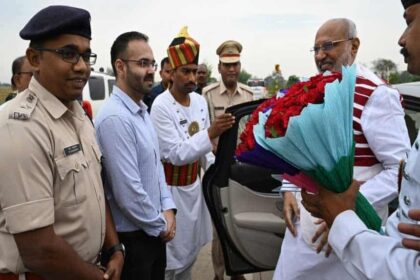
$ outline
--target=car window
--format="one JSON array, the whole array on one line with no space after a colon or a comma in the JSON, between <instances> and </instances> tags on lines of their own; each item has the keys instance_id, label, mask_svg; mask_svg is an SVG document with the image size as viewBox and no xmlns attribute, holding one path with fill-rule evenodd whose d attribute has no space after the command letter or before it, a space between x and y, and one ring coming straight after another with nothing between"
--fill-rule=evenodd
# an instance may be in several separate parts
<instances>
[{"instance_id":1,"label":"car window","mask_svg":"<svg viewBox=\"0 0 420 280\"><path fill-rule=\"evenodd\" d=\"M111 95L113 89L113 85L114 86L116 82L115 79L109 79L108 82L108 91L110 94Z\"/></svg>"},{"instance_id":2,"label":"car window","mask_svg":"<svg viewBox=\"0 0 420 280\"><path fill-rule=\"evenodd\" d=\"M420 97L418 97L413 95L403 94L405 93L402 94L403 98L403 105L405 113L405 119L410 139L412 145L415 140L417 135L418 130L420 127Z\"/></svg>"},{"instance_id":3,"label":"car window","mask_svg":"<svg viewBox=\"0 0 420 280\"><path fill-rule=\"evenodd\" d=\"M415 141L419 127L420 127L420 112L412 110L406 109L405 111L406 115L405 116L405 120L407 127L410 140L411 144Z\"/></svg>"},{"instance_id":4,"label":"car window","mask_svg":"<svg viewBox=\"0 0 420 280\"><path fill-rule=\"evenodd\" d=\"M105 99L105 88L104 81L103 77L91 76L89 80L89 87L91 100L101 100Z\"/></svg>"}]
</instances>

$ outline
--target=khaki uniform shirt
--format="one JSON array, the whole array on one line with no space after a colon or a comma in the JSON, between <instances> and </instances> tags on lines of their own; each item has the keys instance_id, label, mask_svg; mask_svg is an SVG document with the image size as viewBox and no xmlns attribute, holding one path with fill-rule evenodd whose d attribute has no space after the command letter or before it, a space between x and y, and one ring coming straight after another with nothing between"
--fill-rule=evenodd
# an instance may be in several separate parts
<instances>
[{"instance_id":1,"label":"khaki uniform shirt","mask_svg":"<svg viewBox=\"0 0 420 280\"><path fill-rule=\"evenodd\" d=\"M70 110L44 88L33 77L27 90L21 93L4 108L0 112L0 243L0 273L12 272L18 274L26 271L12 235L52 225L56 234L64 239L79 255L85 261L94 262L103 244L105 233L105 205L102 182L100 175L101 167L100 163L101 155L96 142L94 128L77 102L73 102L73 110Z\"/></svg>"},{"instance_id":2,"label":"khaki uniform shirt","mask_svg":"<svg viewBox=\"0 0 420 280\"><path fill-rule=\"evenodd\" d=\"M237 88L234 94L229 94L222 80L219 82L215 83L208 86L203 89L203 95L206 99L209 109L209 113L211 122L213 122L216 117L223 114L228 107L239 104L251 101L253 100L253 93L251 88L241 83L237 82ZM246 124L247 119L243 118L239 124L241 132ZM215 152L218 142L218 138L212 141L213 145L213 149ZM241 135L238 133L238 137Z\"/></svg>"},{"instance_id":3,"label":"khaki uniform shirt","mask_svg":"<svg viewBox=\"0 0 420 280\"><path fill-rule=\"evenodd\" d=\"M215 83L208 86L203 89L203 96L205 97L209 107L209 111L211 123L218 116L223 114L228 107L242 103L248 102L253 100L253 93L250 87L238 82L237 84L237 88L234 94L229 94L225 86L222 81Z\"/></svg>"}]
</instances>

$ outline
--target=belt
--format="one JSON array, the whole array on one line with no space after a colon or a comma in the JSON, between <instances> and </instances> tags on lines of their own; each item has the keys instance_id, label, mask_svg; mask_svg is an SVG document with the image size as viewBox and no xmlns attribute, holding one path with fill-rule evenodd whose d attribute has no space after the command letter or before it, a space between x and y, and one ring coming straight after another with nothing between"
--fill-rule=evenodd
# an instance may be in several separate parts
<instances>
[{"instance_id":1,"label":"belt","mask_svg":"<svg viewBox=\"0 0 420 280\"><path fill-rule=\"evenodd\" d=\"M178 186L185 186L190 185L196 181L198 176L199 167L199 163L200 162L196 161L190 164L179 166L174 165L168 162L163 162L165 174L166 181L168 185L177 187Z\"/></svg>"},{"instance_id":2,"label":"belt","mask_svg":"<svg viewBox=\"0 0 420 280\"><path fill-rule=\"evenodd\" d=\"M117 232L117 235L122 238L129 239L129 238L134 239L138 238L139 237L150 237L147 233L142 230L136 230L138 231L126 232Z\"/></svg>"},{"instance_id":3,"label":"belt","mask_svg":"<svg viewBox=\"0 0 420 280\"><path fill-rule=\"evenodd\" d=\"M19 275L20 274L6 273L0 273L0 280L39 280L43 280L43 278L35 274L30 272L26 272L26 273L23 274L23 273Z\"/></svg>"}]
</instances>

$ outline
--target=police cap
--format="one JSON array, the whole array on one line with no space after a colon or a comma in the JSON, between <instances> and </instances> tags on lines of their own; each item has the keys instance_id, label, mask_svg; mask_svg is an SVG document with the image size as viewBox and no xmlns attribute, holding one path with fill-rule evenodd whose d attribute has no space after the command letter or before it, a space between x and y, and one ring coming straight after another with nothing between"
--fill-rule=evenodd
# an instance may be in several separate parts
<instances>
[{"instance_id":1,"label":"police cap","mask_svg":"<svg viewBox=\"0 0 420 280\"><path fill-rule=\"evenodd\" d=\"M21 38L27 40L42 40L52 38L62 34L67 34L78 35L86 38L91 39L90 15L89 12L83 9L67 6L54 5L56 6L50 6L43 9L33 16L25 26L19 33Z\"/></svg>"},{"instance_id":2,"label":"police cap","mask_svg":"<svg viewBox=\"0 0 420 280\"><path fill-rule=\"evenodd\" d=\"M229 40L224 42L218 47L216 51L217 55L219 55L219 60L224 63L232 63L239 62L240 60L240 54L242 50L242 45L238 42L233 40Z\"/></svg>"}]
</instances>

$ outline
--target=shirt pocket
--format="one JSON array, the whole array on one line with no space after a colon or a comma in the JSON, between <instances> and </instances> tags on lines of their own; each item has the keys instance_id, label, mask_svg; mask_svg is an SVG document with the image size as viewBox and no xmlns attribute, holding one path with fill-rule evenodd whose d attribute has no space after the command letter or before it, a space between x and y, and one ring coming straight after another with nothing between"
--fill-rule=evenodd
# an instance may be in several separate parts
<instances>
[{"instance_id":1,"label":"shirt pocket","mask_svg":"<svg viewBox=\"0 0 420 280\"><path fill-rule=\"evenodd\" d=\"M221 106L216 106L215 105L214 110L215 117L217 117L225 113L225 107Z\"/></svg>"},{"instance_id":2,"label":"shirt pocket","mask_svg":"<svg viewBox=\"0 0 420 280\"><path fill-rule=\"evenodd\" d=\"M89 179L87 177L87 170L88 165L86 161L82 152L78 152L69 156L57 159L55 161L57 168L59 178L58 187L57 191L58 191L59 204L63 206L70 206L78 204L86 200L87 196L87 191Z\"/></svg>"}]
</instances>

